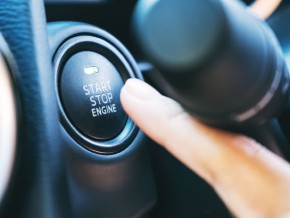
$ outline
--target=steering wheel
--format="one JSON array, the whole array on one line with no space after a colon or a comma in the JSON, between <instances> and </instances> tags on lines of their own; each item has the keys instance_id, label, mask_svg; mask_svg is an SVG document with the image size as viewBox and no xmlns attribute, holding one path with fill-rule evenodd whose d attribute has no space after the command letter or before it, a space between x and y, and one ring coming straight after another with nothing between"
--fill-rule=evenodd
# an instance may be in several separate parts
<instances>
[{"instance_id":1,"label":"steering wheel","mask_svg":"<svg viewBox=\"0 0 290 218\"><path fill-rule=\"evenodd\" d=\"M144 142L144 136L120 109L119 101L114 92L101 97L115 96L115 108L111 109L112 114L119 109L118 117L101 116L97 122L101 123L104 129L100 128L96 138L82 131L91 131L75 125L71 119L65 120L60 108L61 103L56 92L55 77L52 70L52 59L56 60L54 56L67 41L77 35L87 37L92 41L88 43L96 47L93 55L97 55L96 50L107 53L97 58L103 61L100 70L105 66L109 73L117 69L122 73L118 84L113 84L117 79L112 80L112 89L118 91L126 78L133 77L141 77L133 59L121 43L109 34L92 26L78 24L65 26L61 25L55 26L51 39L55 43L49 47L48 33L43 1L25 0L2 0L0 4L0 30L3 35L0 39L1 51L0 61L1 83L1 130L0 134L1 172L2 176L0 186L1 217L71 217L71 213L76 217L129 217L144 214L155 202L155 189ZM73 44L85 46L81 48L76 48L71 44L66 48L69 52L62 50L68 56L87 49L86 38L80 39L79 43L74 40ZM120 122L120 128L115 130L108 129L113 122ZM58 34L56 28L61 28L65 30ZM107 136L105 131L111 131L113 135ZM116 68L107 61L111 59Z\"/></svg>"}]
</instances>

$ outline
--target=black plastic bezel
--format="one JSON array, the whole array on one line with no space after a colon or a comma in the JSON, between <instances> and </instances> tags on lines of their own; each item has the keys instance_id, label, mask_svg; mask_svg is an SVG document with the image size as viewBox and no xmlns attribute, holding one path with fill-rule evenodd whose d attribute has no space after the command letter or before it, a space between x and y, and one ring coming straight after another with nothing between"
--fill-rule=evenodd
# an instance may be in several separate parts
<instances>
[{"instance_id":1,"label":"black plastic bezel","mask_svg":"<svg viewBox=\"0 0 290 218\"><path fill-rule=\"evenodd\" d=\"M121 77L124 82L130 78L136 78L137 74L120 51L111 44L103 39L94 36L90 36L76 36L69 39L61 45L57 51L53 61L55 78L55 86L62 124L71 137L84 147L94 152L104 154L111 154L119 152L124 149L130 144L137 133L138 129L131 119L128 118L124 128L119 135L114 138L107 140L97 140L82 133L71 121L64 109L61 98L60 86L59 85L61 73L65 64L70 57L79 52L84 51L90 51L98 53L109 59L119 72Z\"/></svg>"}]
</instances>

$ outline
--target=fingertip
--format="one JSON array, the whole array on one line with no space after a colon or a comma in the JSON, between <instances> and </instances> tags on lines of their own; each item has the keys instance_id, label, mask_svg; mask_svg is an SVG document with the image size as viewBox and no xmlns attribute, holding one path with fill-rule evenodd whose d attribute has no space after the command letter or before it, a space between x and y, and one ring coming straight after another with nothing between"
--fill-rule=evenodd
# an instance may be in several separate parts
<instances>
[{"instance_id":1,"label":"fingertip","mask_svg":"<svg viewBox=\"0 0 290 218\"><path fill-rule=\"evenodd\" d=\"M124 89L127 91L126 94L129 94L141 100L149 100L156 95L160 95L158 91L157 91L151 86L145 82L139 79L133 78L127 80L123 88Z\"/></svg>"},{"instance_id":2,"label":"fingertip","mask_svg":"<svg viewBox=\"0 0 290 218\"><path fill-rule=\"evenodd\" d=\"M133 78L127 80L125 84L121 90L120 97L121 103L124 109L128 114L130 116L132 116L132 111L140 110L140 105L145 105L159 98L161 94L157 91L151 86L145 82L139 79Z\"/></svg>"}]
</instances>

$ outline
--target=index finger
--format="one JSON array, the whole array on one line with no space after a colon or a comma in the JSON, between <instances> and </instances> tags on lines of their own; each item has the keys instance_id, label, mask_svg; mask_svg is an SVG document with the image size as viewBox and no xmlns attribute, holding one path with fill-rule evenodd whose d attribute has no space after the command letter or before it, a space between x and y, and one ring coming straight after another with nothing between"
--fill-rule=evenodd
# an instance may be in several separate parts
<instances>
[{"instance_id":1,"label":"index finger","mask_svg":"<svg viewBox=\"0 0 290 218\"><path fill-rule=\"evenodd\" d=\"M240 217L284 217L290 210L290 167L286 162L263 147L253 140L245 136L230 133L205 126L197 121L184 111L180 105L174 101L161 95L149 85L135 79L132 79L127 81L121 93L121 99L124 109L141 129L154 140L160 144L188 167L194 171L207 181L217 192L231 210Z\"/></svg>"}]
</instances>

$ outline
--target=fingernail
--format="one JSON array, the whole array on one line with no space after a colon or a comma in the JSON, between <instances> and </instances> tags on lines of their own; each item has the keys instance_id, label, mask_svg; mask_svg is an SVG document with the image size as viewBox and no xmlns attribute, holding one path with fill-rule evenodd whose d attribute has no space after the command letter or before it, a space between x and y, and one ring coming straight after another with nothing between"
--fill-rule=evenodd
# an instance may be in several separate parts
<instances>
[{"instance_id":1,"label":"fingernail","mask_svg":"<svg viewBox=\"0 0 290 218\"><path fill-rule=\"evenodd\" d=\"M123 88L126 92L135 97L144 100L150 100L152 97L152 95L156 95L157 93L159 96L159 92L157 91L152 87L146 83L138 79L130 79L128 80L127 80Z\"/></svg>"}]
</instances>

